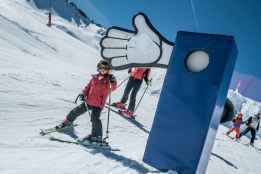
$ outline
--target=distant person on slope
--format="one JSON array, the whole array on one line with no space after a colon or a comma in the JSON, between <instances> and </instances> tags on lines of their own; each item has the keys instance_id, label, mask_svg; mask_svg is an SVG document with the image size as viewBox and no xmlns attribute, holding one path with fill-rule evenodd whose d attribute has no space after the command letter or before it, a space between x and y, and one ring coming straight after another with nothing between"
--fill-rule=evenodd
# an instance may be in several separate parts
<instances>
[{"instance_id":1,"label":"distant person on slope","mask_svg":"<svg viewBox=\"0 0 261 174\"><path fill-rule=\"evenodd\" d=\"M233 126L230 130L229 128L229 131L225 134L228 135L232 132L235 131L236 133L236 139L238 140L240 137L240 127L242 123L243 125L243 115L240 111L236 116L237 117L233 118L232 123L233 121Z\"/></svg>"},{"instance_id":2,"label":"distant person on slope","mask_svg":"<svg viewBox=\"0 0 261 174\"><path fill-rule=\"evenodd\" d=\"M129 79L125 88L124 93L120 101L112 104L114 106L123 110L122 113L125 116L129 118L134 118L134 114L136 99L137 94L142 84L143 78L147 85L152 81L148 79L151 69L149 68L138 68L134 67L136 68L131 68L127 71L130 75ZM129 97L130 91L131 93L130 99L129 103L128 108L125 108L125 105Z\"/></svg>"},{"instance_id":3,"label":"distant person on slope","mask_svg":"<svg viewBox=\"0 0 261 174\"><path fill-rule=\"evenodd\" d=\"M250 145L254 145L254 141L256 136L256 132L259 130L260 120L260 114L259 112L256 114L255 115L253 118L252 116L248 118L248 120L246 122L247 128L241 133L240 134L240 138L243 135L247 134L250 130L251 134L251 136Z\"/></svg>"},{"instance_id":4,"label":"distant person on slope","mask_svg":"<svg viewBox=\"0 0 261 174\"><path fill-rule=\"evenodd\" d=\"M81 94L79 94L80 98L84 102L69 112L65 119L60 125L56 126L57 129L66 127L67 126L71 125L76 118L81 115L87 111L91 111L91 115L92 129L91 134L83 139L84 140L82 141L87 140L91 142L102 142L102 124L100 118L101 112L105 105L106 101L107 98L111 90L115 90L117 85L116 79L114 75L110 74L110 66L107 61L102 60L97 64L97 68L98 74L93 75L92 78L88 84L83 90Z\"/></svg>"}]
</instances>

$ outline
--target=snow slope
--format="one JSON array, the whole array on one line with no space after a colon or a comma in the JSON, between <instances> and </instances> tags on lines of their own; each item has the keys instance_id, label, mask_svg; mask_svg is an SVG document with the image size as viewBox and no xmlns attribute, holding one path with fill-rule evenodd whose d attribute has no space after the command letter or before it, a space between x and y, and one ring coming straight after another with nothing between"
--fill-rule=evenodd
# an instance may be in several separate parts
<instances>
[{"instance_id":1,"label":"snow slope","mask_svg":"<svg viewBox=\"0 0 261 174\"><path fill-rule=\"evenodd\" d=\"M42 138L39 134L40 129L54 126L60 123L71 109L76 106L73 102L75 98L81 91L90 78L91 74L96 73L96 64L100 59L98 43L100 38L99 32L100 28L94 25L87 27L80 27L57 16L54 19L54 25L50 28L46 26L47 18L45 12L36 9L23 0L1 0L0 7L0 107L0 174L7 174L83 174L102 173L123 174L154 173L158 171L143 163L142 159L148 133L138 128L115 114L111 112L109 141L112 147L121 148L121 152L104 152L75 145L49 141L47 136ZM233 141L223 135L227 128L220 126L220 127L207 172L213 174L221 173L226 174L234 173L243 174L257 174L260 168L261 154L255 150ZM148 131L151 126L165 72L164 70L154 69L152 74L153 80L153 85L146 94L138 110L137 120L144 124ZM76 133L80 138L90 133L90 117L86 114L75 121L80 125L74 129ZM127 72L114 72L119 83L127 77ZM112 101L120 100L124 84L117 92L113 93ZM102 113L102 120L105 132L107 120L107 112L105 108ZM56 133L52 136L71 140L69 136ZM145 90L145 84L141 90ZM261 146L259 139L257 144ZM138 98L141 96L142 92L140 92Z\"/></svg>"}]
</instances>

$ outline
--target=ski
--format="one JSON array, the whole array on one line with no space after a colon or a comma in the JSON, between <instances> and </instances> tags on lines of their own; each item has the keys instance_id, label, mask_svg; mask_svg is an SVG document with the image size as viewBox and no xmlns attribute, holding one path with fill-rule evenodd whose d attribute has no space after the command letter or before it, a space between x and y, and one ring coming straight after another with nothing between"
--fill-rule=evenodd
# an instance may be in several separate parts
<instances>
[{"instance_id":1,"label":"ski","mask_svg":"<svg viewBox=\"0 0 261 174\"><path fill-rule=\"evenodd\" d=\"M237 141L236 137L232 137L232 136L226 134L226 133L222 134L224 135L230 139L230 140Z\"/></svg>"},{"instance_id":2,"label":"ski","mask_svg":"<svg viewBox=\"0 0 261 174\"><path fill-rule=\"evenodd\" d=\"M223 135L225 135L233 141L241 144L248 147L251 147L256 150L260 152L261 152L261 148L254 146L256 145L252 145L248 142L245 142L241 140L237 140L237 139L226 134Z\"/></svg>"},{"instance_id":3,"label":"ski","mask_svg":"<svg viewBox=\"0 0 261 174\"><path fill-rule=\"evenodd\" d=\"M104 106L107 108L111 107L110 108L110 110L123 118L137 127L146 133L149 133L149 129L148 131L143 124L136 120L132 118L128 118L124 116L121 114L121 110L119 109L115 110L117 109L112 108L112 106L106 105Z\"/></svg>"},{"instance_id":4,"label":"ski","mask_svg":"<svg viewBox=\"0 0 261 174\"><path fill-rule=\"evenodd\" d=\"M116 148L112 148L109 144L105 142L106 143L95 143L87 141L88 140L82 141L78 139L72 140L66 140L58 138L52 137L48 138L52 141L60 142L65 143L79 145L89 148L91 148L101 150L116 151L120 151L120 149Z\"/></svg>"},{"instance_id":5,"label":"ski","mask_svg":"<svg viewBox=\"0 0 261 174\"><path fill-rule=\"evenodd\" d=\"M261 153L261 148L257 147L255 145L251 147L253 147L253 148Z\"/></svg>"},{"instance_id":6,"label":"ski","mask_svg":"<svg viewBox=\"0 0 261 174\"><path fill-rule=\"evenodd\" d=\"M56 129L55 127L51 128L44 129L40 129L40 135L44 136L51 133L58 132L63 132L74 127L79 126L76 124L72 124L72 125L64 127L65 128Z\"/></svg>"},{"instance_id":7,"label":"ski","mask_svg":"<svg viewBox=\"0 0 261 174\"><path fill-rule=\"evenodd\" d=\"M252 145L249 143L245 143L241 141L238 141L239 143L248 147L251 147L256 150L260 152L261 152L261 148L254 146L256 145Z\"/></svg>"}]
</instances>

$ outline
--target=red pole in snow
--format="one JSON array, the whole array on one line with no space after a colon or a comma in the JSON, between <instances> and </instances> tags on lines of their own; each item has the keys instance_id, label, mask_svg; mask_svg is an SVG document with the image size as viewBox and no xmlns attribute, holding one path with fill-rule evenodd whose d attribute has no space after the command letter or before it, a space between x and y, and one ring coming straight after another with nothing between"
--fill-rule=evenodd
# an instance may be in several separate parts
<instances>
[{"instance_id":1,"label":"red pole in snow","mask_svg":"<svg viewBox=\"0 0 261 174\"><path fill-rule=\"evenodd\" d=\"M49 9L48 18L48 22L47 26L51 27L52 24L52 20L51 22L52 18L51 9L52 3L51 5L51 0L49 0Z\"/></svg>"},{"instance_id":2,"label":"red pole in snow","mask_svg":"<svg viewBox=\"0 0 261 174\"><path fill-rule=\"evenodd\" d=\"M49 10L48 18L48 22L47 26L51 27L51 12Z\"/></svg>"}]
</instances>

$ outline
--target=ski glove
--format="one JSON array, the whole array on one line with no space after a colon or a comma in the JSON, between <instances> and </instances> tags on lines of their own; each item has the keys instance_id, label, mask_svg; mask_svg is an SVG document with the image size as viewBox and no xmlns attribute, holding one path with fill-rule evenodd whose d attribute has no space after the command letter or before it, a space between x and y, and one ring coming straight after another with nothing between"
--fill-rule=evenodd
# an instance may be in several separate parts
<instances>
[{"instance_id":1,"label":"ski glove","mask_svg":"<svg viewBox=\"0 0 261 174\"><path fill-rule=\"evenodd\" d=\"M79 94L79 97L80 101L85 101L85 98L83 94Z\"/></svg>"},{"instance_id":2,"label":"ski glove","mask_svg":"<svg viewBox=\"0 0 261 174\"><path fill-rule=\"evenodd\" d=\"M77 104L78 99L82 100L80 101L85 101L85 98L83 94L79 94L76 98L74 102L75 103Z\"/></svg>"},{"instance_id":3,"label":"ski glove","mask_svg":"<svg viewBox=\"0 0 261 174\"><path fill-rule=\"evenodd\" d=\"M109 73L108 78L110 82L111 83L115 83L116 81L116 79L114 75L110 74Z\"/></svg>"}]
</instances>

